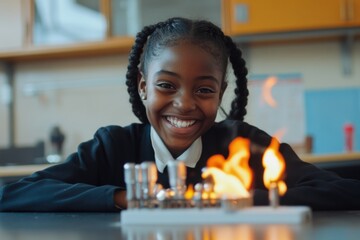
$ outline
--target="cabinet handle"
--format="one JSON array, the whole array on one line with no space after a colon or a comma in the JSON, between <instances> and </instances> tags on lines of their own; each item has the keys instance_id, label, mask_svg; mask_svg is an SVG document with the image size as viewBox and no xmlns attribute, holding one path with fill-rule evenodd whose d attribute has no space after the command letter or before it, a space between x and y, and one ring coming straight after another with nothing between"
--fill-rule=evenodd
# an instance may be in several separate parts
<instances>
[{"instance_id":1,"label":"cabinet handle","mask_svg":"<svg viewBox=\"0 0 360 240\"><path fill-rule=\"evenodd\" d=\"M249 11L248 6L247 4L239 3L235 5L235 16L237 23L248 23L249 19Z\"/></svg>"}]
</instances>

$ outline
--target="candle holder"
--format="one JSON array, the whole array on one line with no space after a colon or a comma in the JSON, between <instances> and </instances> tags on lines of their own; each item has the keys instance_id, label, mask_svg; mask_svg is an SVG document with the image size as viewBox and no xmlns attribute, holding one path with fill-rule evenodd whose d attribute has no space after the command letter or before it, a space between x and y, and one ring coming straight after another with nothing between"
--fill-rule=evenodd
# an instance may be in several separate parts
<instances>
[{"instance_id":1,"label":"candle holder","mask_svg":"<svg viewBox=\"0 0 360 240\"><path fill-rule=\"evenodd\" d=\"M311 217L311 211L309 207L303 206L280 206L279 201L279 190L277 182L271 182L269 190L269 206L253 206L253 197L251 193L245 197L234 196L226 195L218 196L209 182L195 184L191 197L186 190L186 174L184 165L181 161L170 163L169 176L171 188L167 189L163 189L159 184L155 184L154 168L155 164L151 162L142 163L141 169L143 169L141 177L135 173L141 174L135 170L139 168L136 164L128 163L124 165L125 180L127 188L127 192L128 210L121 210L121 225L134 225L175 224L179 225L194 224L233 224L240 223L263 224L269 223L298 224L310 221ZM136 186L142 186L142 189L137 189ZM137 182L141 180L143 184Z\"/></svg>"}]
</instances>

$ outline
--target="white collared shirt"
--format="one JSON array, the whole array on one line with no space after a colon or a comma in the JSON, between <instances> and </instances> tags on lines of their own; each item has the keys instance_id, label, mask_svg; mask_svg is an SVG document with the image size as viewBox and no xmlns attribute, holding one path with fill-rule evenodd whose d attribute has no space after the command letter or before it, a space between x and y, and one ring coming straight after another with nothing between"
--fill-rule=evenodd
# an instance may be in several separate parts
<instances>
[{"instance_id":1,"label":"white collared shirt","mask_svg":"<svg viewBox=\"0 0 360 240\"><path fill-rule=\"evenodd\" d=\"M152 126L150 132L151 142L154 150L155 156L155 162L158 170L162 173L168 162L168 161L173 160L179 160L184 162L186 166L194 168L199 159L200 159L202 151L202 142L201 137L197 138L188 149L175 159L174 159L162 140L153 127Z\"/></svg>"}]
</instances>

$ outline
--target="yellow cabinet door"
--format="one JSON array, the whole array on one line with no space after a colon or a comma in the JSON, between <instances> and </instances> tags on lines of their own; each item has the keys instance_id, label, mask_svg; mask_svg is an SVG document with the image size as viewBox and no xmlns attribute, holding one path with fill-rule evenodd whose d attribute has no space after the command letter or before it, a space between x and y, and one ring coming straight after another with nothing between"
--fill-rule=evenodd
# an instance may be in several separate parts
<instances>
[{"instance_id":1,"label":"yellow cabinet door","mask_svg":"<svg viewBox=\"0 0 360 240\"><path fill-rule=\"evenodd\" d=\"M296 31L322 29L356 26L360 26L360 0L223 0L222 4L223 22L223 27L226 33L232 35L281 32L290 31Z\"/></svg>"},{"instance_id":2,"label":"yellow cabinet door","mask_svg":"<svg viewBox=\"0 0 360 240\"><path fill-rule=\"evenodd\" d=\"M347 0L349 1L348 6L348 11L347 15L348 19L347 18L348 25L355 26L360 26L360 0Z\"/></svg>"}]
</instances>

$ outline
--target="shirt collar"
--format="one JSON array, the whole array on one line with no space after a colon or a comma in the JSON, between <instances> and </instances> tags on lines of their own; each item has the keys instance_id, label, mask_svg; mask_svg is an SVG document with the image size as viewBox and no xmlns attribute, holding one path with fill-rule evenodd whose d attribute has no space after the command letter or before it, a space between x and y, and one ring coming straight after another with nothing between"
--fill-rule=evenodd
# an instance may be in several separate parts
<instances>
[{"instance_id":1,"label":"shirt collar","mask_svg":"<svg viewBox=\"0 0 360 240\"><path fill-rule=\"evenodd\" d=\"M169 160L180 160L184 162L186 166L194 168L199 159L200 159L202 151L202 142L201 137L197 138L188 149L175 159L174 159L162 140L153 127L152 126L150 132L151 142L154 150L155 156L155 162L158 169L161 173L162 173L166 166Z\"/></svg>"}]
</instances>

